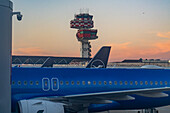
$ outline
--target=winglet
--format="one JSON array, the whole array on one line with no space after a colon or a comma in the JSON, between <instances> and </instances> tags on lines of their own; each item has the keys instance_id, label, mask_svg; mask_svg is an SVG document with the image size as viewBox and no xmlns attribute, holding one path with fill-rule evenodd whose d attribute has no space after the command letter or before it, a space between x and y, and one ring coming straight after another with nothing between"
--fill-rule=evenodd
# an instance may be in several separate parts
<instances>
[{"instance_id":1,"label":"winglet","mask_svg":"<svg viewBox=\"0 0 170 113\"><path fill-rule=\"evenodd\" d=\"M86 67L87 68L106 68L107 66L109 56L111 47L109 46L103 46L97 53L90 61Z\"/></svg>"},{"instance_id":2,"label":"winglet","mask_svg":"<svg viewBox=\"0 0 170 113\"><path fill-rule=\"evenodd\" d=\"M53 67L53 66L54 60L53 62L52 58L48 57L45 61L41 67Z\"/></svg>"}]
</instances>

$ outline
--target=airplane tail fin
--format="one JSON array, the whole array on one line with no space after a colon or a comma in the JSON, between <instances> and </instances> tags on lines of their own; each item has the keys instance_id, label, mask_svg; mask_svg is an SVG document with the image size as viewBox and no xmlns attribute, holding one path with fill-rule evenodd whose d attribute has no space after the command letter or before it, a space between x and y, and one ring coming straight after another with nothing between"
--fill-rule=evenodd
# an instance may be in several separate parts
<instances>
[{"instance_id":1,"label":"airplane tail fin","mask_svg":"<svg viewBox=\"0 0 170 113\"><path fill-rule=\"evenodd\" d=\"M109 46L103 46L97 53L90 61L86 67L87 68L106 68L107 66L109 56L111 47Z\"/></svg>"}]
</instances>

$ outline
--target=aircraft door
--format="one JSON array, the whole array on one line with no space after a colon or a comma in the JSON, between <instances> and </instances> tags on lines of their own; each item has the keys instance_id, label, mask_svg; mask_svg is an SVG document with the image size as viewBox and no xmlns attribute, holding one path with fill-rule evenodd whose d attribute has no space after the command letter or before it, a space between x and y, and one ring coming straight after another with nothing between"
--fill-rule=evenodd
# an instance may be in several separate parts
<instances>
[{"instance_id":1,"label":"aircraft door","mask_svg":"<svg viewBox=\"0 0 170 113\"><path fill-rule=\"evenodd\" d=\"M53 91L57 91L59 88L59 82L58 78L53 78L51 79L52 89Z\"/></svg>"},{"instance_id":2,"label":"aircraft door","mask_svg":"<svg viewBox=\"0 0 170 113\"><path fill-rule=\"evenodd\" d=\"M45 92L46 91L50 90L50 80L47 78L43 78L42 81L42 88Z\"/></svg>"}]
</instances>

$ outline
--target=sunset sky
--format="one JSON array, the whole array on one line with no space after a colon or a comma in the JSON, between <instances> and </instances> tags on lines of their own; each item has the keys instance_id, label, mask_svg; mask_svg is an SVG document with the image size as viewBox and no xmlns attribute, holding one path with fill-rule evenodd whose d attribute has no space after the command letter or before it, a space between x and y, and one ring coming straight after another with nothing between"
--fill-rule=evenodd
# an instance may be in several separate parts
<instances>
[{"instance_id":1,"label":"sunset sky","mask_svg":"<svg viewBox=\"0 0 170 113\"><path fill-rule=\"evenodd\" d=\"M89 9L89 13L93 15L95 29L98 29L98 34L99 38L95 41L91 41L92 47L92 56L96 53L101 46L106 45L112 46L110 61L120 61L124 59L137 59L141 58L170 59L170 0L12 0L14 4L14 11L21 11L24 16L22 21L20 22L17 21L16 17L13 17L13 55L36 55L51 56L80 57L80 44L76 38L76 29L71 29L69 22L74 18L74 14L78 14L82 8L86 9L87 8Z\"/></svg>"}]
</instances>

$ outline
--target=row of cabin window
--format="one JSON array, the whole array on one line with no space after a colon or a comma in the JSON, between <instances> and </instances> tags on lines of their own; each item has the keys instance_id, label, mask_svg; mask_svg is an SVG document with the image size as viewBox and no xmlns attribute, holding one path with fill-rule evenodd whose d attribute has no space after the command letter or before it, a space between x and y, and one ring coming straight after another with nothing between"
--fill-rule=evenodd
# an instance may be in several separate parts
<instances>
[{"instance_id":1,"label":"row of cabin window","mask_svg":"<svg viewBox=\"0 0 170 113\"><path fill-rule=\"evenodd\" d=\"M110 84L108 85L112 85L112 81L106 82L108 81L104 81L103 84L105 85ZM150 85L154 85L152 84L158 85L158 82L159 81L155 81L154 84L151 80L150 82ZM60 85L63 85L64 84L63 81L60 81ZM97 84L96 81L93 81L93 85L96 85ZM114 81L114 85L117 85L118 83L117 81ZM121 81L119 81L120 86L121 85L123 85L123 82ZM126 81L125 80L124 85L128 85L128 82ZM134 81L135 85L138 85L138 81ZM140 81L139 83L141 86L142 84L143 86L143 81ZM24 81L23 84L26 85L27 85L27 81ZM33 81L30 81L29 84L32 85L33 85ZM37 81L34 83L37 85L39 85L39 82ZM67 81L64 83L67 85L69 85L69 82ZM87 83L84 81L82 81L82 84L84 85ZM90 85L91 85L91 81L88 81L87 84ZM133 85L133 81L130 81L129 84L132 85ZM147 84L148 86L148 81L147 81L144 82L146 86ZM21 81L18 81L18 85L21 85ZM80 81L77 81L77 85L80 85ZM100 81L97 83L100 85L103 83ZM163 83L161 80L159 83L161 85L163 85ZM166 85L168 85L168 83L166 80L164 83ZM74 85L74 81L71 81L71 84ZM15 85L15 81L14 82L13 80L12 85ZM45 84L47 85L46 81ZM55 81L54 84L56 84Z\"/></svg>"},{"instance_id":2,"label":"row of cabin window","mask_svg":"<svg viewBox=\"0 0 170 113\"><path fill-rule=\"evenodd\" d=\"M163 85L163 82L161 80L160 82L156 81L153 83L153 81L150 81L148 84L148 81L142 82L144 81L137 82L139 81L134 81L135 86L136 85L140 84L141 85L145 85L143 84L148 85L150 82L150 85L154 85L152 84L159 85L157 84ZM119 81L119 83L116 81L114 81L114 85L119 85L117 84L121 85L125 84L123 85L128 85L128 82L127 81L121 82L123 81ZM89 85L93 84L94 85L98 84L97 83L97 82L96 81L90 82L92 81L87 81L87 83L84 81L82 81L82 85L88 84ZM108 85L112 85L112 81L106 82L108 81L103 81L104 86L105 85L110 84ZM63 81L60 81L60 85L62 85L65 83ZM66 86L67 85L69 85L69 81L65 81ZM73 85L76 83L74 81L71 81L71 85ZM75 84L79 85L80 85L80 81L77 81L77 83ZM133 85L133 81L130 81L129 84L132 85ZM164 83L166 85L168 85L168 83L166 80ZM100 81L98 83L100 85L103 83Z\"/></svg>"},{"instance_id":3,"label":"row of cabin window","mask_svg":"<svg viewBox=\"0 0 170 113\"><path fill-rule=\"evenodd\" d=\"M29 83L26 81L24 81L23 84L26 85L28 84L33 85L33 81L30 81ZM18 81L17 84L20 85L23 83L20 81ZM38 85L39 85L39 81L36 81L35 84ZM12 85L15 85L15 81L12 81Z\"/></svg>"}]
</instances>

